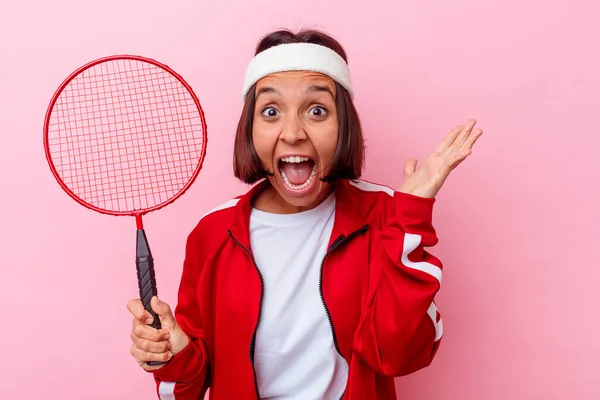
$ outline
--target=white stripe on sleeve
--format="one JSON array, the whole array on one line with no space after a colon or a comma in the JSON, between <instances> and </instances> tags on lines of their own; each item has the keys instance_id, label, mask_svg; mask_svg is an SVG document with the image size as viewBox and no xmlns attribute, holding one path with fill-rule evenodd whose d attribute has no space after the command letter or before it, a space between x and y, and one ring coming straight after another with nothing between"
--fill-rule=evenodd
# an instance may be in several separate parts
<instances>
[{"instance_id":1,"label":"white stripe on sleeve","mask_svg":"<svg viewBox=\"0 0 600 400\"><path fill-rule=\"evenodd\" d=\"M175 382L164 382L164 381L160 383L159 388L159 396L160 400L175 400L174 389L175 391Z\"/></svg>"},{"instance_id":2,"label":"white stripe on sleeve","mask_svg":"<svg viewBox=\"0 0 600 400\"><path fill-rule=\"evenodd\" d=\"M407 267L425 272L429 274L434 277L441 283L442 279L442 271L439 267L427 262L422 261L418 262L413 262L408 259L408 255L418 247L421 243L421 235L415 234L405 233L403 250L402 257L402 263Z\"/></svg>"},{"instance_id":3,"label":"white stripe on sleeve","mask_svg":"<svg viewBox=\"0 0 600 400\"><path fill-rule=\"evenodd\" d=\"M432 302L427 312L432 321L435 328L435 332L436 332L434 341L436 341L440 340L443 334L443 330L442 319L438 321L437 320L437 316L438 310L434 302Z\"/></svg>"}]
</instances>

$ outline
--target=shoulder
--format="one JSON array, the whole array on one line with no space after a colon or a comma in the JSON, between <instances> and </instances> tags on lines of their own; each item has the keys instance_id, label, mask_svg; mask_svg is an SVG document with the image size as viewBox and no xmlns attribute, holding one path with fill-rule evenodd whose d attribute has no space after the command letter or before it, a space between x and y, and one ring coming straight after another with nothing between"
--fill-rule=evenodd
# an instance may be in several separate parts
<instances>
[{"instance_id":1,"label":"shoulder","mask_svg":"<svg viewBox=\"0 0 600 400\"><path fill-rule=\"evenodd\" d=\"M349 180L348 184L352 193L357 196L361 196L367 198L392 198L396 192L388 186L377 183L372 182L362 179L356 179L354 180Z\"/></svg>"},{"instance_id":2,"label":"shoulder","mask_svg":"<svg viewBox=\"0 0 600 400\"><path fill-rule=\"evenodd\" d=\"M228 200L204 213L201 217L199 221L198 225L209 226L218 226L229 225L233 220L235 211L235 207L242 197L240 196Z\"/></svg>"},{"instance_id":3,"label":"shoulder","mask_svg":"<svg viewBox=\"0 0 600 400\"><path fill-rule=\"evenodd\" d=\"M347 192L349 195L345 200L351 202L353 209L357 211L365 220L378 226L384 224L387 219L393 214L395 209L394 204L394 199L396 192L389 186L361 179L355 179L346 181Z\"/></svg>"},{"instance_id":4,"label":"shoulder","mask_svg":"<svg viewBox=\"0 0 600 400\"><path fill-rule=\"evenodd\" d=\"M227 232L234 219L236 206L242 197L240 196L226 201L221 204L210 209L203 214L198 221L189 236L188 241L197 245L208 246L216 240L227 236Z\"/></svg>"}]
</instances>

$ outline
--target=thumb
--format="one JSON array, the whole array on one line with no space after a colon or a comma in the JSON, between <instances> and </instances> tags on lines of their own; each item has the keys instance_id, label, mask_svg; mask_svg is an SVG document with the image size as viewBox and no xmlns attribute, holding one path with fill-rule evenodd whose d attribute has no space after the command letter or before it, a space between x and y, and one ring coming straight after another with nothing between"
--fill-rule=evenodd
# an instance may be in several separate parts
<instances>
[{"instance_id":1,"label":"thumb","mask_svg":"<svg viewBox=\"0 0 600 400\"><path fill-rule=\"evenodd\" d=\"M159 300L157 296L154 296L151 300L151 306L153 310L159 318L163 328L172 329L178 326L176 319L174 317L170 307L168 304Z\"/></svg>"},{"instance_id":2,"label":"thumb","mask_svg":"<svg viewBox=\"0 0 600 400\"><path fill-rule=\"evenodd\" d=\"M405 178L411 177L410 176L416 171L417 161L417 160L412 158L406 161L404 165L404 174Z\"/></svg>"}]
</instances>

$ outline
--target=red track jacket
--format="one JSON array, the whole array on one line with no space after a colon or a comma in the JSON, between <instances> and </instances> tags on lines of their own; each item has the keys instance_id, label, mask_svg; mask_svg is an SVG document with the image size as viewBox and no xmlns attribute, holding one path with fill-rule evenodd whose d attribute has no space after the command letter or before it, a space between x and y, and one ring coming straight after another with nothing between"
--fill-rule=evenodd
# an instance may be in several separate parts
<instances>
[{"instance_id":1,"label":"red track jacket","mask_svg":"<svg viewBox=\"0 0 600 400\"><path fill-rule=\"evenodd\" d=\"M396 192L386 187L360 180L352 181L345 180L335 183L336 213L328 250L321 264L321 299L330 321L333 338L339 352L349 365L348 381L343 400L396 399L394 377L410 374L430 364L438 348L442 334L442 321L433 300L440 287L442 268L440 261L425 250L426 246L434 246L438 240L431 221L434 200ZM254 262L249 238L250 200L266 182L261 182L246 194L224 204L203 217L188 237L184 264L175 316L182 328L191 338L189 345L166 365L153 373L160 400L201 400L210 386L209 398L213 400L239 400L259 398L253 361L254 336L261 317L262 279Z\"/></svg>"}]
</instances>

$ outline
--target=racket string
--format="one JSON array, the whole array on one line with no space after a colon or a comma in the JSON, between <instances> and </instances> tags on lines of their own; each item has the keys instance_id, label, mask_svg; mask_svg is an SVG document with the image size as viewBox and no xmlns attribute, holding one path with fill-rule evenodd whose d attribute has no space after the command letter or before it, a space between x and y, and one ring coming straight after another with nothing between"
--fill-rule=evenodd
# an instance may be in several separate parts
<instances>
[{"instance_id":1,"label":"racket string","mask_svg":"<svg viewBox=\"0 0 600 400\"><path fill-rule=\"evenodd\" d=\"M57 99L48 130L48 143L56 169L67 186L84 201L104 209L118 211L146 209L166 201L176 195L192 177L203 154L204 143L203 120L194 100L182 83L168 72L153 65L135 60L104 63L88 69L73 79Z\"/></svg>"}]
</instances>

